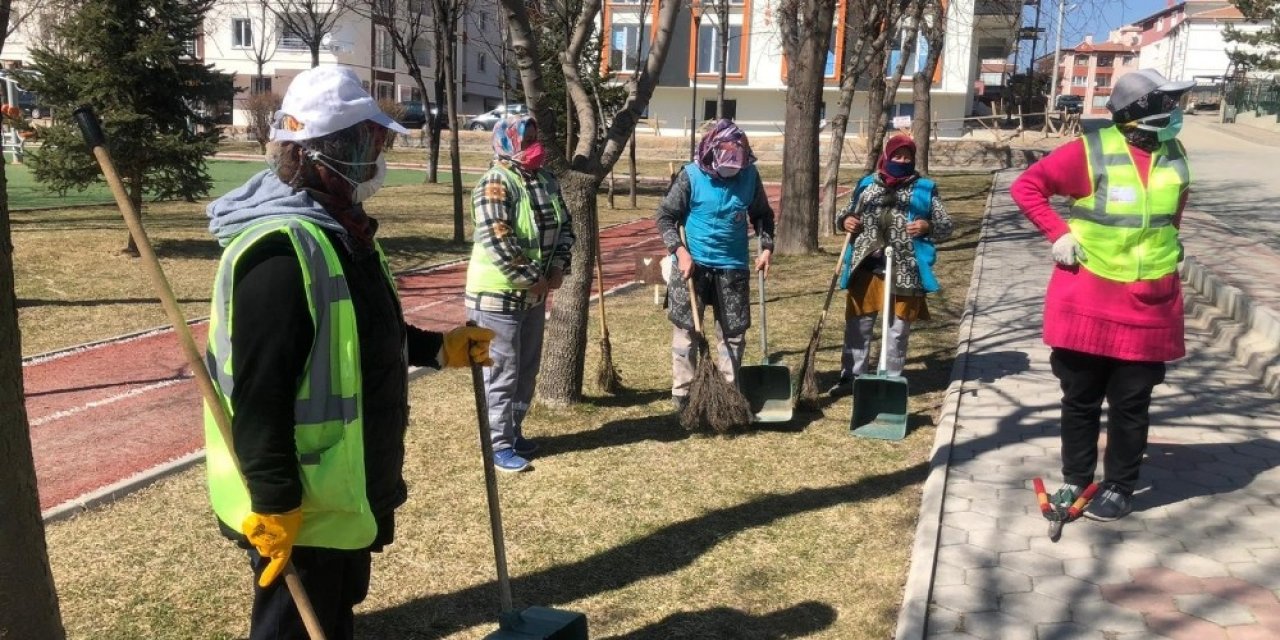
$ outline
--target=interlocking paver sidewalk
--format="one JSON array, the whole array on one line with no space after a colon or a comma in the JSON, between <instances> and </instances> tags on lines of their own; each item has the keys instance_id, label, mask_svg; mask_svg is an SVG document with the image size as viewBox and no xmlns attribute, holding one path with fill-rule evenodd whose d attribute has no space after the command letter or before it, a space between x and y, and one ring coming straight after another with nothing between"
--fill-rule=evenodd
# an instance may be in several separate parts
<instances>
[{"instance_id":1,"label":"interlocking paver sidewalk","mask_svg":"<svg viewBox=\"0 0 1280 640\"><path fill-rule=\"evenodd\" d=\"M1051 269L1049 246L1011 202L1007 189L1016 172L998 174L974 272L973 310L952 441L937 450L948 458L925 635L930 638L1138 639L1280 638L1280 411L1275 398L1263 389L1257 377L1234 362L1206 322L1188 322L1188 357L1170 365L1165 385L1158 386L1152 403L1150 445L1132 515L1110 524L1082 519L1067 525L1059 543L1051 542L1031 488L1032 477L1042 476L1051 492L1061 480L1058 417L1059 388L1048 366L1049 349L1041 342L1042 297Z\"/></svg>"}]
</instances>

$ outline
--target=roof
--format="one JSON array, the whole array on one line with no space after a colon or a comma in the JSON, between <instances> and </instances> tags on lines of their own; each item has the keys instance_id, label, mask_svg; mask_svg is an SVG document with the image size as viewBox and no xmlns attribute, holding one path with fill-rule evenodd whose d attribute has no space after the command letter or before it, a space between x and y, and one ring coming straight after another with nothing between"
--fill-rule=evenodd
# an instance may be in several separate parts
<instances>
[{"instance_id":1,"label":"roof","mask_svg":"<svg viewBox=\"0 0 1280 640\"><path fill-rule=\"evenodd\" d=\"M1071 48L1065 48L1064 51L1069 51L1075 53L1125 53L1134 54L1138 53L1138 48L1134 46L1130 46L1119 43L1108 42L1094 43L1083 42Z\"/></svg>"},{"instance_id":2,"label":"roof","mask_svg":"<svg viewBox=\"0 0 1280 640\"><path fill-rule=\"evenodd\" d=\"M1200 12L1190 15L1189 18L1204 19L1244 20L1244 16L1236 6L1227 6L1219 8Z\"/></svg>"}]
</instances>

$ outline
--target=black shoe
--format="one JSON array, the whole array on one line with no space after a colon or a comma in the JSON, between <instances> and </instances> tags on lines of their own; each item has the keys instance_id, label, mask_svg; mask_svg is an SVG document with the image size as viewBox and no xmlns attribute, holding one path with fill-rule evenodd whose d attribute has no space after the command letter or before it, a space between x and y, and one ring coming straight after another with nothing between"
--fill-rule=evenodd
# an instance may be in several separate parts
<instances>
[{"instance_id":1,"label":"black shoe","mask_svg":"<svg viewBox=\"0 0 1280 640\"><path fill-rule=\"evenodd\" d=\"M842 397L852 394L853 379L848 377L841 377L838 381L827 390L826 394L832 397Z\"/></svg>"},{"instance_id":2,"label":"black shoe","mask_svg":"<svg viewBox=\"0 0 1280 640\"><path fill-rule=\"evenodd\" d=\"M1123 492L1112 485L1107 485L1089 504L1084 515L1089 518L1097 521L1108 522L1122 518L1132 512L1132 498L1130 494Z\"/></svg>"}]
</instances>

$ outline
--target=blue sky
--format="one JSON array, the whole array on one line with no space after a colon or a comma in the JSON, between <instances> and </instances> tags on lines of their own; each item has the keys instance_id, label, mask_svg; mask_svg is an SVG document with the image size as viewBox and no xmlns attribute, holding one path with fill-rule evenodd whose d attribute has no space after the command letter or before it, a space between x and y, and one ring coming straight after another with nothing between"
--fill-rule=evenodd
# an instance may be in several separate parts
<instances>
[{"instance_id":1,"label":"blue sky","mask_svg":"<svg viewBox=\"0 0 1280 640\"><path fill-rule=\"evenodd\" d=\"M1062 43L1065 48L1080 42L1086 34L1092 34L1096 41L1105 39L1109 31L1152 14L1168 5L1168 0L1064 0L1066 4L1063 23ZM1052 50L1055 43L1057 24L1058 0L1042 0L1040 26L1045 30L1037 48L1037 56ZM1024 8L1024 24L1031 27L1034 23L1035 15L1034 5ZM1031 42L1026 40L1018 61L1021 66L1025 66Z\"/></svg>"}]
</instances>

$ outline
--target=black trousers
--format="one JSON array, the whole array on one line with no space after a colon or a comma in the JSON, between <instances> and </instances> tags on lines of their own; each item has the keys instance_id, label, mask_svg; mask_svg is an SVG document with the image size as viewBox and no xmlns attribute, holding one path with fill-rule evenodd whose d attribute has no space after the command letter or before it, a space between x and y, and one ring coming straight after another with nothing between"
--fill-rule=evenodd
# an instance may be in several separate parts
<instances>
[{"instance_id":1,"label":"black trousers","mask_svg":"<svg viewBox=\"0 0 1280 640\"><path fill-rule=\"evenodd\" d=\"M290 561L299 575L326 636L327 640L348 640L354 637L353 607L366 597L370 580L371 554L369 550L352 551L307 547L294 547ZM310 640L282 575L271 585L264 589L257 586L257 579L269 562L254 550L249 550L254 576L254 597L249 640Z\"/></svg>"},{"instance_id":2,"label":"black trousers","mask_svg":"<svg viewBox=\"0 0 1280 640\"><path fill-rule=\"evenodd\" d=\"M1131 494L1136 487L1141 460L1147 447L1150 403L1153 387L1164 380L1166 365L1162 362L1134 362L1054 348L1050 359L1053 373L1059 379L1063 393L1061 415L1062 471L1065 482L1085 486L1094 480L1103 400L1107 402L1107 445L1104 458L1104 481L1115 485L1118 490Z\"/></svg>"}]
</instances>

